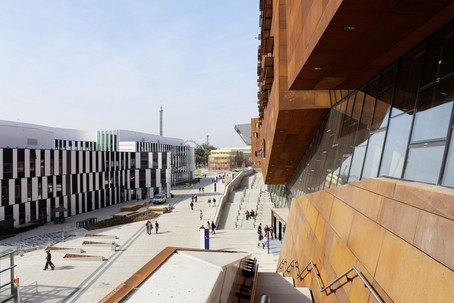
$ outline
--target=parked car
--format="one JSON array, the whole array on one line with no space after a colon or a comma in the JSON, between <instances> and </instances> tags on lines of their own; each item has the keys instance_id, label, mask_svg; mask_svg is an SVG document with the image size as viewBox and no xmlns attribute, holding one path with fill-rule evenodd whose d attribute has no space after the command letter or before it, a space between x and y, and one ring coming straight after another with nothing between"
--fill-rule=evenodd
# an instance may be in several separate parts
<instances>
[{"instance_id":1,"label":"parked car","mask_svg":"<svg viewBox=\"0 0 454 303\"><path fill-rule=\"evenodd\" d=\"M166 195L162 194L158 194L154 196L152 200L153 204L162 204L166 202Z\"/></svg>"}]
</instances>

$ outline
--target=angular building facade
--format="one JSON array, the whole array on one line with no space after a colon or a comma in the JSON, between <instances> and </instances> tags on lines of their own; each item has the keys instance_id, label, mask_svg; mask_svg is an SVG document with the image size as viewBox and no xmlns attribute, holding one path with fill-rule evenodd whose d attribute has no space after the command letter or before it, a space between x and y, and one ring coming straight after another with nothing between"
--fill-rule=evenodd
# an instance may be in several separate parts
<instances>
[{"instance_id":1,"label":"angular building facade","mask_svg":"<svg viewBox=\"0 0 454 303\"><path fill-rule=\"evenodd\" d=\"M258 118L252 119L252 147L253 162L260 165L266 183L276 206L290 208L288 218L274 217L274 226L282 226L278 233L285 233L280 260L295 276L296 285L310 287L317 302L396 302L429 301L446 302L454 297L449 285L454 283L454 241L450 235L454 229L454 133L454 4L450 1L294 1L262 0L260 4L260 37L258 73ZM353 267L360 271L376 293L368 290L359 279L348 279L342 274ZM316 280L321 277L324 287L339 277L341 281L322 291ZM310 262L314 263L319 276L315 277L312 272L302 273ZM439 281L435 286L431 279Z\"/></svg>"},{"instance_id":2,"label":"angular building facade","mask_svg":"<svg viewBox=\"0 0 454 303\"><path fill-rule=\"evenodd\" d=\"M16 228L30 223L52 221L57 215L54 210L60 206L66 208L65 216L70 216L94 210L133 199L152 198L154 194L163 192L169 195L172 184L193 178L194 167L194 151L185 145L182 140L120 130L92 132L53 128L28 124L0 121L0 171L1 195L0 220L13 223Z\"/></svg>"}]
</instances>

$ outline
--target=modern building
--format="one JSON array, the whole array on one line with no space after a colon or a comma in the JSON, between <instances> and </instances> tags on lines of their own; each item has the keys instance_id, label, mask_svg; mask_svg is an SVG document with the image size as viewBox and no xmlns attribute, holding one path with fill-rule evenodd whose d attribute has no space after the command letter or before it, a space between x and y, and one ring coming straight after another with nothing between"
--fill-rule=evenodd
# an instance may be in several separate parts
<instances>
[{"instance_id":1,"label":"modern building","mask_svg":"<svg viewBox=\"0 0 454 303\"><path fill-rule=\"evenodd\" d=\"M275 215L274 226L281 226L281 233L285 232L279 266L288 268L297 286L311 287L316 302L424 302L447 302L454 298L452 287L454 283L454 210L454 110L454 3L450 1L318 1L304 0L292 1L260 0L260 42L258 54L258 117L251 120L253 164L261 167L265 182L277 207L289 208L288 217ZM371 292L354 272L344 276L354 266L371 286Z\"/></svg>"},{"instance_id":2,"label":"modern building","mask_svg":"<svg viewBox=\"0 0 454 303\"><path fill-rule=\"evenodd\" d=\"M208 171L230 171L234 169L243 168L251 166L251 147L249 146L247 147L239 147L221 148L216 150L212 150L209 156L208 161Z\"/></svg>"},{"instance_id":3,"label":"modern building","mask_svg":"<svg viewBox=\"0 0 454 303\"><path fill-rule=\"evenodd\" d=\"M27 226L31 223L52 221L58 214L54 210L60 206L65 208L64 216L71 216L137 198L151 198L157 193L165 193L169 195L172 184L193 178L195 165L193 148L185 146L183 140L121 130L95 132L55 128L29 124L0 121L0 173L1 195L0 220L4 223L12 222L15 227Z\"/></svg>"}]
</instances>

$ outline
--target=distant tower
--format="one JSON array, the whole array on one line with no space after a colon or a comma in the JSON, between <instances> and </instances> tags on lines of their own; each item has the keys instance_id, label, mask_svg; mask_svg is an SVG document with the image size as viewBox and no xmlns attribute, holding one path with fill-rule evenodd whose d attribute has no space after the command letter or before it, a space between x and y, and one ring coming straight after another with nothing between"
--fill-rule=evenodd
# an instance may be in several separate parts
<instances>
[{"instance_id":1,"label":"distant tower","mask_svg":"<svg viewBox=\"0 0 454 303\"><path fill-rule=\"evenodd\" d=\"M160 110L160 136L163 136L163 109L161 105Z\"/></svg>"}]
</instances>

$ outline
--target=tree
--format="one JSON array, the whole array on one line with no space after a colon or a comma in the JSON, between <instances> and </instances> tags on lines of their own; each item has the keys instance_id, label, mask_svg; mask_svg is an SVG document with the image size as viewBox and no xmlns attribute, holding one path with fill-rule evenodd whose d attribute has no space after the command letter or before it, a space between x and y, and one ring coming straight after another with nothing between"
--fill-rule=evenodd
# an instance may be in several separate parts
<instances>
[{"instance_id":1,"label":"tree","mask_svg":"<svg viewBox=\"0 0 454 303\"><path fill-rule=\"evenodd\" d=\"M211 150L217 149L216 148L208 144L204 143L205 144L197 145L197 147L195 149L196 166L199 167L208 165L208 158L211 153Z\"/></svg>"},{"instance_id":2,"label":"tree","mask_svg":"<svg viewBox=\"0 0 454 303\"><path fill-rule=\"evenodd\" d=\"M236 167L239 168L243 167L244 160L243 158L243 154L241 152L237 151L235 157L235 161L234 159Z\"/></svg>"}]
</instances>

